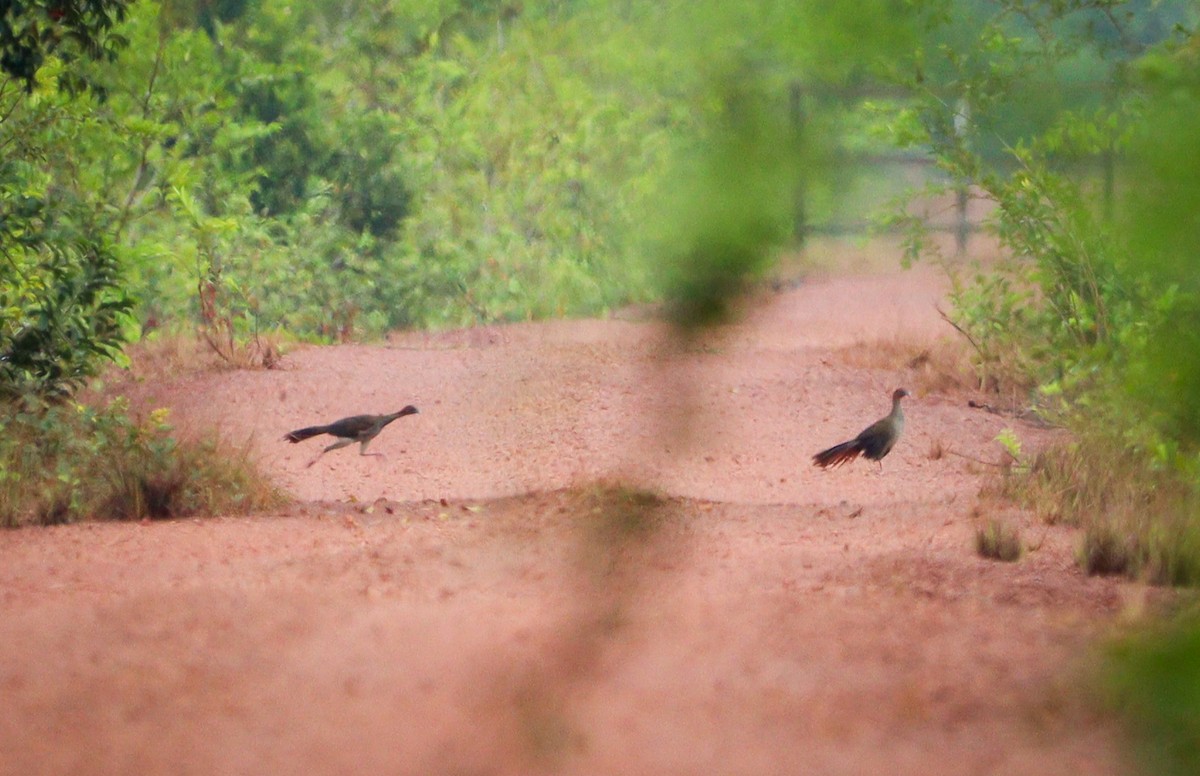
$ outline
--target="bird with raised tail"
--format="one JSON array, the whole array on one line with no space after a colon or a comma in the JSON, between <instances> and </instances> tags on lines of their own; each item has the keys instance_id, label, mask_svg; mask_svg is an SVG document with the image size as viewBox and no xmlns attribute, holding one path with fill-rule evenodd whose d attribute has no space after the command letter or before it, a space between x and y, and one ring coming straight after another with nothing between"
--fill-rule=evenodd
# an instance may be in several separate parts
<instances>
[{"instance_id":1,"label":"bird with raised tail","mask_svg":"<svg viewBox=\"0 0 1200 776\"><path fill-rule=\"evenodd\" d=\"M822 468L837 467L853 460L860 455L866 459L880 462L880 470L883 470L881 460L891 451L902 434L904 427L904 416L901 404L902 399L911 395L907 389L899 388L892 393L892 409L888 415L872 424L854 438L824 450L813 456L813 464Z\"/></svg>"},{"instance_id":2,"label":"bird with raised tail","mask_svg":"<svg viewBox=\"0 0 1200 776\"><path fill-rule=\"evenodd\" d=\"M311 467L321 456L330 451L344 447L356 442L360 443L360 455L383 455L378 453L367 453L368 444L388 425L400 417L418 413L418 409L411 404L397 412L385 415L359 415L346 417L329 424L306 427L290 432L282 438L287 441L297 443L317 435L328 434L336 437L340 440L324 448L307 466Z\"/></svg>"}]
</instances>

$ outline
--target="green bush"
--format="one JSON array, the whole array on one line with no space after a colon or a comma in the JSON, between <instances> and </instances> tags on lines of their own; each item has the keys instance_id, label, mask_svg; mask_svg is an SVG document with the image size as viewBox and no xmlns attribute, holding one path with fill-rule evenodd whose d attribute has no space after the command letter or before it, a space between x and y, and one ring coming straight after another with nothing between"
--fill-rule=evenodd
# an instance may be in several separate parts
<instances>
[{"instance_id":1,"label":"green bush","mask_svg":"<svg viewBox=\"0 0 1200 776\"><path fill-rule=\"evenodd\" d=\"M212 437L182 442L173 438L163 410L142 421L134 421L121 401L101 410L70 403L49 403L30 395L3 405L5 434L0 438L0 526L43 525L94 519L135 520L252 512L284 504L284 500L248 458L247 450L236 450Z\"/></svg>"},{"instance_id":2,"label":"green bush","mask_svg":"<svg viewBox=\"0 0 1200 776\"><path fill-rule=\"evenodd\" d=\"M96 370L100 361L117 357L125 340L124 324L134 302L119 288L121 273L112 252L105 246L82 241L69 243L48 239L8 217L0 228L23 231L20 241L9 250L0 265L0 400L13 398L27 391L46 396L66 396ZM4 190L0 189L0 201L6 199Z\"/></svg>"},{"instance_id":3,"label":"green bush","mask_svg":"<svg viewBox=\"0 0 1200 776\"><path fill-rule=\"evenodd\" d=\"M1120 639L1109 648L1103 685L1111 708L1122 718L1133 735L1139 771L1174 776L1185 776L1200 772L1200 621L1193 610L1176 617L1175 621L1141 634Z\"/></svg>"},{"instance_id":4,"label":"green bush","mask_svg":"<svg viewBox=\"0 0 1200 776\"><path fill-rule=\"evenodd\" d=\"M70 99L49 93L36 99L24 93L0 90L0 113L11 114L0 123L0 145L20 149L0 162L0 398L9 398L30 391L48 396L69 394L104 361L118 356L130 328L133 299L124 288L125 280L118 251L106 235L91 228L93 201L61 186L55 176L33 163L38 157L69 153L70 136L38 136L35 129L46 124L70 125L81 120L81 113Z\"/></svg>"},{"instance_id":5,"label":"green bush","mask_svg":"<svg viewBox=\"0 0 1200 776\"><path fill-rule=\"evenodd\" d=\"M970 339L978 357L982 386L1077 432L1080 446L1034 468L1027 489L1041 491L1046 514L1066 516L1085 527L1084 565L1094 572L1120 571L1159 581L1195 584L1200 563L1195 507L1200 481L1200 418L1196 408L1200 284L1192 258L1198 247L1192 212L1200 199L1194 137L1184 129L1200 117L1200 64L1193 52L1198 12L1170 2L1141 15L1083 4L1003 2L989 12L980 4L947 5L944 15L931 17L931 35L918 56L924 67L907 82L914 101L893 127L897 138L928 150L950 180L930 193L944 195L964 187L994 205L988 225L1002 253L968 266L961 258L939 256L952 278L953 323ZM918 223L909 245L915 255L931 244ZM1169 24L1149 24L1149 18L1180 21L1183 32L1171 34ZM912 224L906 212L891 223Z\"/></svg>"}]
</instances>

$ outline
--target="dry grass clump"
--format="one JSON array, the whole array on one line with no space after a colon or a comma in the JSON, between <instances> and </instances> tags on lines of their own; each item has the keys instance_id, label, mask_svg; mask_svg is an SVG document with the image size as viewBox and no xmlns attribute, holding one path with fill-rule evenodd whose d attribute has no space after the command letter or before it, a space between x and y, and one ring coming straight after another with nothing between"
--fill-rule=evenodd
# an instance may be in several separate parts
<instances>
[{"instance_id":1,"label":"dry grass clump","mask_svg":"<svg viewBox=\"0 0 1200 776\"><path fill-rule=\"evenodd\" d=\"M237 447L211 433L183 437L167 423L167 410L135 411L125 396L138 394L133 384L167 382L230 366L195 336L160 334L126 348L129 364L125 369L112 369L81 392L75 401L50 401L30 395L0 406L0 416L5 432L0 438L0 526L42 525L94 519L158 519L203 515L248 513L280 506L287 501L250 459L248 447ZM264 367L278 360L277 344L264 338L254 339Z\"/></svg>"},{"instance_id":2,"label":"dry grass clump","mask_svg":"<svg viewBox=\"0 0 1200 776\"><path fill-rule=\"evenodd\" d=\"M975 544L977 553L982 557L1005 562L1013 562L1019 560L1023 553L1023 546L1019 530L1007 522L992 518L976 529Z\"/></svg>"},{"instance_id":3,"label":"dry grass clump","mask_svg":"<svg viewBox=\"0 0 1200 776\"><path fill-rule=\"evenodd\" d=\"M934 343L916 343L895 339L858 343L837 351L834 357L847 366L860 369L880 369L907 373L905 380L907 386L918 394L943 393L975 386L977 381L968 350L957 340L941 339Z\"/></svg>"},{"instance_id":4,"label":"dry grass clump","mask_svg":"<svg viewBox=\"0 0 1200 776\"><path fill-rule=\"evenodd\" d=\"M1034 456L1027 467L1013 467L1007 471L998 487L999 493L1035 510L1041 519L1050 524L1061 522L1081 527L1083 532L1078 561L1089 574L1122 574L1155 584L1200 585L1200 498L1182 474L1160 467L1120 445L1095 439L1047 449Z\"/></svg>"},{"instance_id":5,"label":"dry grass clump","mask_svg":"<svg viewBox=\"0 0 1200 776\"><path fill-rule=\"evenodd\" d=\"M1081 564L1089 574L1096 575L1131 574L1135 565L1134 537L1126 532L1114 521L1098 520L1085 531L1079 551L1079 559Z\"/></svg>"},{"instance_id":6,"label":"dry grass clump","mask_svg":"<svg viewBox=\"0 0 1200 776\"><path fill-rule=\"evenodd\" d=\"M215 437L184 440L174 439L164 411L156 411L147 418L135 419L124 402L116 402L101 410L74 403L49 404L31 397L0 408L5 417L5 433L0 439L0 526L45 525L96 519L136 520L254 512L284 504L286 499L255 466L244 449L237 449Z\"/></svg>"},{"instance_id":7,"label":"dry grass clump","mask_svg":"<svg viewBox=\"0 0 1200 776\"><path fill-rule=\"evenodd\" d=\"M110 370L108 377L115 377L120 373L133 380L153 380L162 381L189 377L216 369L261 368L272 369L278 367L288 345L277 335L261 335L250 343L227 353L219 353L204 339L193 334L156 331L151 335L126 347L124 353L128 360L128 367Z\"/></svg>"},{"instance_id":8,"label":"dry grass clump","mask_svg":"<svg viewBox=\"0 0 1200 776\"><path fill-rule=\"evenodd\" d=\"M206 343L192 335L182 334L168 334L156 332L154 336L128 346L124 352L129 360L129 372L148 379L171 379L190 376L212 369L219 364L219 360Z\"/></svg>"}]
</instances>

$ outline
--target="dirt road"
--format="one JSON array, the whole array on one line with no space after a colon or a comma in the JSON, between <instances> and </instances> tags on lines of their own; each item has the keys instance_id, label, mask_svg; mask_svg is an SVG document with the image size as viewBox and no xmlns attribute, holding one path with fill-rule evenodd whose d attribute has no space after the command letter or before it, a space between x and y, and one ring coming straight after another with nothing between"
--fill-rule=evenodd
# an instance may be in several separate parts
<instances>
[{"instance_id":1,"label":"dirt road","mask_svg":"<svg viewBox=\"0 0 1200 776\"><path fill-rule=\"evenodd\" d=\"M817 278L768 299L740 324L685 348L672 347L658 324L636 316L394 336L384 345L300 348L276 371L220 372L130 389L142 406L168 406L181 427L218 427L233 440L247 440L268 471L301 501L290 514L143 524L92 524L0 532L0 774L526 774L1108 774L1119 772L1115 726L1079 700L1089 644L1143 593L1130 583L1083 577L1072 559L1077 536L976 496L999 430L1012 427L1027 446L1042 443L1047 432L965 406L970 393L937 374L939 278L929 270ZM808 465L812 452L852 435L887 410L890 390L911 387L907 435L880 469L868 463L825 473ZM389 412L411 402L422 412L398 421L371 445L382 459L340 449L305 469L321 441L290 446L279 438L292 428L363 412ZM1014 520L1033 549L1017 564L991 563L973 554L973 526L995 514Z\"/></svg>"}]
</instances>

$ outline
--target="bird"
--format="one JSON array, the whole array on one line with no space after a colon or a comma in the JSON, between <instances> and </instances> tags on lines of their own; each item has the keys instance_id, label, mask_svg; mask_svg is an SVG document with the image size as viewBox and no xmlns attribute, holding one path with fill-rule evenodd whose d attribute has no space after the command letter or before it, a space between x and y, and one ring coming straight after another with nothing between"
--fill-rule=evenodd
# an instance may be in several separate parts
<instances>
[{"instance_id":1,"label":"bird","mask_svg":"<svg viewBox=\"0 0 1200 776\"><path fill-rule=\"evenodd\" d=\"M287 441L297 443L309 438L323 434L328 434L338 438L338 441L324 448L306 467L311 467L325 453L344 447L356 442L361 444L360 455L383 455L379 453L367 453L368 445L387 425L401 417L418 413L418 409L411 404L394 413L382 415L356 415L340 419L330 424L306 427L290 432L282 438Z\"/></svg>"},{"instance_id":2,"label":"bird","mask_svg":"<svg viewBox=\"0 0 1200 776\"><path fill-rule=\"evenodd\" d=\"M902 434L904 426L904 416L901 406L901 399L911 396L910 392L903 388L897 388L892 395L892 409L888 415L872 424L851 440L839 444L822 451L813 456L813 464L822 468L837 467L854 459L861 454L865 459L878 461L882 472L882 460L892 449Z\"/></svg>"}]
</instances>

